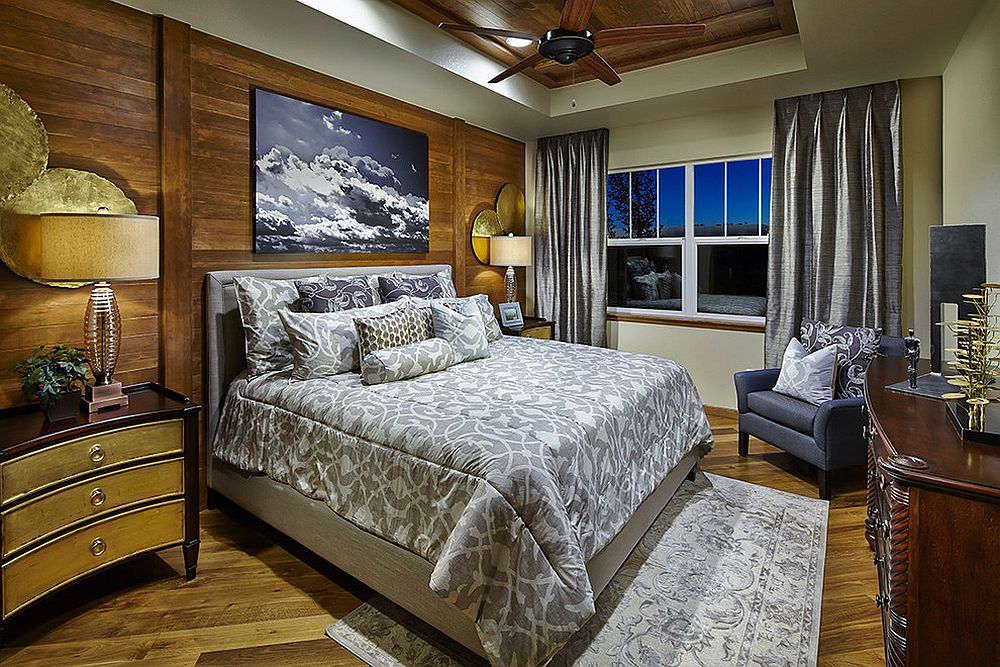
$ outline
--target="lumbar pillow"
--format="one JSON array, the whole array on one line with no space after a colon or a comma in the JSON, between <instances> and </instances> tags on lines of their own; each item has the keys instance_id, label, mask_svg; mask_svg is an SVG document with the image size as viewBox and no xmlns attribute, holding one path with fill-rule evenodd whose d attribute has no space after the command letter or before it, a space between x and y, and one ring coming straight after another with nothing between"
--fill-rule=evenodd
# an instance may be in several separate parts
<instances>
[{"instance_id":1,"label":"lumbar pillow","mask_svg":"<svg viewBox=\"0 0 1000 667\"><path fill-rule=\"evenodd\" d=\"M834 381L836 373L838 356L836 346L830 346L809 354L798 340L793 338L789 343L784 354L778 380L774 387L773 391L817 405L832 399L834 394Z\"/></svg>"},{"instance_id":2,"label":"lumbar pillow","mask_svg":"<svg viewBox=\"0 0 1000 667\"><path fill-rule=\"evenodd\" d=\"M375 317L358 317L353 320L357 332L359 356L362 360L374 351L407 345L433 337L433 330L431 324L417 308L404 304L392 312Z\"/></svg>"},{"instance_id":3,"label":"lumbar pillow","mask_svg":"<svg viewBox=\"0 0 1000 667\"><path fill-rule=\"evenodd\" d=\"M302 313L286 310L279 313L282 324L290 341L293 360L293 377L302 380L331 376L360 369L360 361L354 317L385 315L399 308L399 304L381 304L372 307L326 313Z\"/></svg>"},{"instance_id":4,"label":"lumbar pillow","mask_svg":"<svg viewBox=\"0 0 1000 667\"><path fill-rule=\"evenodd\" d=\"M292 364L292 355L290 342L279 318L279 311L298 309L299 294L293 280L266 279L249 276L236 276L234 280L238 306L244 330L246 359L248 372L252 376L286 368Z\"/></svg>"},{"instance_id":5,"label":"lumbar pillow","mask_svg":"<svg viewBox=\"0 0 1000 667\"><path fill-rule=\"evenodd\" d=\"M398 347L377 350L364 357L361 364L361 377L364 384L370 385L407 379L447 369L453 362L453 350L448 342L438 337L425 340Z\"/></svg>"},{"instance_id":6,"label":"lumbar pillow","mask_svg":"<svg viewBox=\"0 0 1000 667\"><path fill-rule=\"evenodd\" d=\"M454 363L459 363L489 357L489 343L479 306L474 302L467 302L458 311L438 302L431 302L430 306L435 336L449 342L454 352Z\"/></svg>"},{"instance_id":7,"label":"lumbar pillow","mask_svg":"<svg viewBox=\"0 0 1000 667\"><path fill-rule=\"evenodd\" d=\"M435 299L431 300L414 297L407 297L406 302L423 310L429 320L431 318L430 303L439 303L459 312L467 303L474 302L478 307L482 317L488 341L492 343L501 339L503 334L494 313L493 305L487 295L483 294L472 295L474 296Z\"/></svg>"},{"instance_id":8,"label":"lumbar pillow","mask_svg":"<svg viewBox=\"0 0 1000 667\"><path fill-rule=\"evenodd\" d=\"M432 275L410 275L399 273L378 276L378 282L381 299L385 302L395 301L407 296L417 297L427 299L449 297L456 297L456 291L449 271L443 271Z\"/></svg>"},{"instance_id":9,"label":"lumbar pillow","mask_svg":"<svg viewBox=\"0 0 1000 667\"><path fill-rule=\"evenodd\" d=\"M800 333L804 347L809 353L830 346L836 346L838 353L838 374L836 392L838 398L863 396L864 376L871 361L878 353L882 333L881 329L875 328L834 325L825 322L809 319L803 319Z\"/></svg>"},{"instance_id":10,"label":"lumbar pillow","mask_svg":"<svg viewBox=\"0 0 1000 667\"><path fill-rule=\"evenodd\" d=\"M373 289L370 280L366 277L361 276L343 277L326 276L319 279L299 280L295 282L301 301L301 309L306 312L332 312L373 306L379 303L378 291Z\"/></svg>"}]
</instances>

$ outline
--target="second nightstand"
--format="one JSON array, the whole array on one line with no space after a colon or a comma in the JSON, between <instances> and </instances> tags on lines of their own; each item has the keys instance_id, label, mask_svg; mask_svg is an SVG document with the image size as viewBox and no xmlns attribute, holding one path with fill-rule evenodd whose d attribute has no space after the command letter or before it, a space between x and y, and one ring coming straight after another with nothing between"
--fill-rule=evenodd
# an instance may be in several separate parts
<instances>
[{"instance_id":1,"label":"second nightstand","mask_svg":"<svg viewBox=\"0 0 1000 667\"><path fill-rule=\"evenodd\" d=\"M541 339L555 339L555 322L543 318L529 317L525 316L523 325L519 327L501 327L502 333L509 336L529 337Z\"/></svg>"}]
</instances>

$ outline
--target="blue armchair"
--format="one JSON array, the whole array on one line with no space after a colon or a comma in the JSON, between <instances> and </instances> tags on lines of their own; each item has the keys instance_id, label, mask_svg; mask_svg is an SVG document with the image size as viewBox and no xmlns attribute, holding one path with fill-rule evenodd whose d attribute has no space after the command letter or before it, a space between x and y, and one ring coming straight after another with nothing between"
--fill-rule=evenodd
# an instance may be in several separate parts
<instances>
[{"instance_id":1,"label":"blue armchair","mask_svg":"<svg viewBox=\"0 0 1000 667\"><path fill-rule=\"evenodd\" d=\"M739 418L738 449L740 456L747 456L750 434L765 441L815 466L818 471L819 497L830 500L830 475L833 470L866 464L866 444L863 437L863 398L848 398L831 400L818 406L772 391L779 374L779 369L766 369L735 373L735 378ZM879 354L886 356L905 356L905 347L902 338L882 336Z\"/></svg>"}]
</instances>

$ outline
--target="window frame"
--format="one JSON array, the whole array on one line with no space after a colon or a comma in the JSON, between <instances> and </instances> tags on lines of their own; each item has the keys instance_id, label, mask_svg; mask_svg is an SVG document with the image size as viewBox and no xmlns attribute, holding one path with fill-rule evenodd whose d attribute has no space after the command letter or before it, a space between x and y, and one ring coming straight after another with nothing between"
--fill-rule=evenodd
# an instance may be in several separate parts
<instances>
[{"instance_id":1,"label":"window frame","mask_svg":"<svg viewBox=\"0 0 1000 667\"><path fill-rule=\"evenodd\" d=\"M763 214L763 171L760 160L773 159L772 152L756 152L688 161L609 169L608 175L652 170L656 173L657 213L656 238L632 238L631 175L628 180L629 222L629 238L609 238L607 228L605 234L608 247L681 246L682 310L668 310L607 305L607 314L634 317L660 318L668 321L717 322L721 324L764 325L766 317L699 312L697 308L698 283L697 278L698 248L703 245L769 245L769 231L773 221L768 218L768 234L728 236L728 166L724 170L723 207L723 236L694 236L694 168L698 165L747 160L758 160L758 232L762 230ZM660 237L659 212L659 170L682 166L685 170L685 232L683 237ZM773 174L770 191L773 199Z\"/></svg>"}]
</instances>

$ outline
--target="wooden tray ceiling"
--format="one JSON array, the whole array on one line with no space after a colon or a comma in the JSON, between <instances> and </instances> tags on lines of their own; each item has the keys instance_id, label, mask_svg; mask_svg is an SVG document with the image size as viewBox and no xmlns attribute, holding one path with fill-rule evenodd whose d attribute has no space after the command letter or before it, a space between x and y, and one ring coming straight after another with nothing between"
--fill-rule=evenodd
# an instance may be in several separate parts
<instances>
[{"instance_id":1,"label":"wooden tray ceiling","mask_svg":"<svg viewBox=\"0 0 1000 667\"><path fill-rule=\"evenodd\" d=\"M650 24L705 22L707 30L704 36L653 43L604 47L599 52L620 73L636 70L663 63L797 33L798 31L791 0L596 0L589 30ZM559 24L563 0L391 0L396 4L433 23L452 22L518 30L540 35ZM501 39L454 33L454 35L488 56L508 66L531 54L536 47L512 48ZM595 78L577 66L562 66L550 61L523 72L551 89Z\"/></svg>"}]
</instances>

